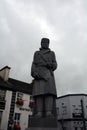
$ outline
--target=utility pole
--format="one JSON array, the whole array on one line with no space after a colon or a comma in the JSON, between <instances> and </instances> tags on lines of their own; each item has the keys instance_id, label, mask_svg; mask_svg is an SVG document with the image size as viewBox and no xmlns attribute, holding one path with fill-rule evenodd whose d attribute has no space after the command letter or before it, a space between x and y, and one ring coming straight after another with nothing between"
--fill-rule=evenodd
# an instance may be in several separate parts
<instances>
[{"instance_id":1,"label":"utility pole","mask_svg":"<svg viewBox=\"0 0 87 130\"><path fill-rule=\"evenodd\" d=\"M64 126L63 117L61 122L62 128L62 130L64 130Z\"/></svg>"},{"instance_id":2,"label":"utility pole","mask_svg":"<svg viewBox=\"0 0 87 130\"><path fill-rule=\"evenodd\" d=\"M62 104L62 108L61 106L62 110L62 121L61 119L62 130L64 130L64 125L63 114L63 102Z\"/></svg>"},{"instance_id":3,"label":"utility pole","mask_svg":"<svg viewBox=\"0 0 87 130\"><path fill-rule=\"evenodd\" d=\"M83 100L81 98L81 104L82 116L83 124L84 130L86 130L85 117L84 111Z\"/></svg>"}]
</instances>

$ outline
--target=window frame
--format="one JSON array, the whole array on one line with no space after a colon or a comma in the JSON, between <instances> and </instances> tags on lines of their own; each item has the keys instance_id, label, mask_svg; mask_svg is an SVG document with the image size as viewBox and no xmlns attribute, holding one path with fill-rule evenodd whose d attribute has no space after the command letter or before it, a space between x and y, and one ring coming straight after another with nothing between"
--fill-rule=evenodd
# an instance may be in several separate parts
<instances>
[{"instance_id":1,"label":"window frame","mask_svg":"<svg viewBox=\"0 0 87 130\"><path fill-rule=\"evenodd\" d=\"M5 101L6 94L6 90L4 90L0 89L0 101Z\"/></svg>"},{"instance_id":2,"label":"window frame","mask_svg":"<svg viewBox=\"0 0 87 130\"><path fill-rule=\"evenodd\" d=\"M15 113L14 116L14 124L16 125L20 125L21 113Z\"/></svg>"},{"instance_id":3,"label":"window frame","mask_svg":"<svg viewBox=\"0 0 87 130\"><path fill-rule=\"evenodd\" d=\"M17 92L17 98L16 99L18 100L23 99L23 93L21 92Z\"/></svg>"}]
</instances>

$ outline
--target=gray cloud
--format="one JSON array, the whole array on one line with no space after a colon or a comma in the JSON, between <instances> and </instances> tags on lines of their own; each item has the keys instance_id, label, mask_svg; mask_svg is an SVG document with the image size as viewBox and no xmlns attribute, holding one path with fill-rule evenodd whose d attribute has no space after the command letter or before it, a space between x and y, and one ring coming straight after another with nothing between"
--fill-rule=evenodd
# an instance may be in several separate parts
<instances>
[{"instance_id":1,"label":"gray cloud","mask_svg":"<svg viewBox=\"0 0 87 130\"><path fill-rule=\"evenodd\" d=\"M87 74L87 69L86 65L87 61L86 59L87 55L87 43L86 45L87 37L86 39L87 33L87 7L86 9L87 1L85 0L53 0L55 1L49 0L44 1L42 0L37 0L39 1L33 0L2 0L4 1L0 1L0 46L1 44L0 51L0 62L1 60L0 68L1 68L6 65L10 66L12 68L11 70L10 77L18 79L29 83L32 81L32 77L30 75L31 64L32 62L34 52L40 47L40 41L42 37L49 37L51 41L50 46L51 49L55 51L56 55L56 58L58 62L58 68L55 73L56 82L58 93L58 95L61 95L71 93L87 93L87 87L86 89L87 80L86 82Z\"/></svg>"}]
</instances>

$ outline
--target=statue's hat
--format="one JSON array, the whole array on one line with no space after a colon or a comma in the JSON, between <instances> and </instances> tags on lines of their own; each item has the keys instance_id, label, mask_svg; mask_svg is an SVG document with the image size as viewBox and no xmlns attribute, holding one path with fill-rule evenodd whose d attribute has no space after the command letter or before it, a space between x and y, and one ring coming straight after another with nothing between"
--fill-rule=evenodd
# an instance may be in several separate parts
<instances>
[{"instance_id":1,"label":"statue's hat","mask_svg":"<svg viewBox=\"0 0 87 130\"><path fill-rule=\"evenodd\" d=\"M41 43L48 43L49 45L50 40L47 38L42 38L41 41Z\"/></svg>"}]
</instances>

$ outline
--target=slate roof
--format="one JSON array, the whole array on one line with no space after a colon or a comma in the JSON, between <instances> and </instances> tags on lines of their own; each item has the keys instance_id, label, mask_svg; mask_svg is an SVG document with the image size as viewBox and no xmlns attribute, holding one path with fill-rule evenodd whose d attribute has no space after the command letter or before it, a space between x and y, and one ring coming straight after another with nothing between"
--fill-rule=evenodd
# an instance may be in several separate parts
<instances>
[{"instance_id":1,"label":"slate roof","mask_svg":"<svg viewBox=\"0 0 87 130\"><path fill-rule=\"evenodd\" d=\"M33 84L32 86L33 83L31 83L31 84L20 81L15 79L9 78L8 81L4 81L0 76L0 89L3 89L13 91L17 91L29 94L33 93L32 92L32 88Z\"/></svg>"}]
</instances>

